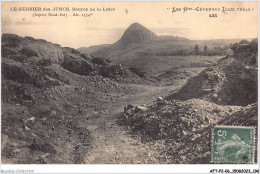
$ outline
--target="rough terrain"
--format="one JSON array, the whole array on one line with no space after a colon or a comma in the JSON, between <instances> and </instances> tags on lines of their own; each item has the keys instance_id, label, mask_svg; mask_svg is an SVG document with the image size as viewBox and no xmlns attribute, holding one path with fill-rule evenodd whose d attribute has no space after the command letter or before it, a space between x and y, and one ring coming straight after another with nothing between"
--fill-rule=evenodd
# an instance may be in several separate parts
<instances>
[{"instance_id":1,"label":"rough terrain","mask_svg":"<svg viewBox=\"0 0 260 174\"><path fill-rule=\"evenodd\" d=\"M122 163L126 164L167 163L210 163L210 129L216 124L236 124L257 127L257 41L254 40L248 44L234 44L232 48L234 54L221 58L212 56L188 56L174 57L171 64L162 68L145 70L145 68L128 67L82 53L72 48L62 47L44 40L27 37L23 38L13 34L3 34L2 39L2 88L1 101L2 107L1 126L1 155L2 163L26 163L71 164L88 163L95 164ZM128 42L128 37L122 37L126 47L151 41L158 37L151 32L138 25L126 31L134 34L135 39ZM164 64L169 61L169 56L164 56ZM135 29L138 33L132 33Z\"/></svg>"},{"instance_id":2,"label":"rough terrain","mask_svg":"<svg viewBox=\"0 0 260 174\"><path fill-rule=\"evenodd\" d=\"M165 83L174 83L174 86L160 86L157 77L150 77L146 74L141 74L138 69L128 69L124 66L112 64L101 59L97 58L93 58L88 55L80 53L76 50L71 48L64 48L56 44L51 43L44 40L27 37L23 38L12 34L3 34L2 39L2 117L1 138L2 162L6 163L96 163L101 156L104 142L109 142L108 146L115 150L110 152L110 157L101 161L98 163L111 163L110 158L116 153L115 149L122 149L121 156L128 156L124 153L130 153L126 148L136 149L137 158L142 154L140 150L146 147L148 154L152 153L147 146L139 142L139 139L134 138L129 135L124 134L124 127L118 127L116 123L118 113L123 112L124 106L130 103L141 104L145 104L154 100L161 95L165 95L184 84L186 80L192 76L196 75L197 71L190 74L175 75L175 78L168 80L164 77ZM130 163L136 158L133 156L123 161L117 160L113 163ZM150 163L156 162L152 159L145 162ZM146 159L144 154L143 160L141 163ZM100 153L95 155L95 151Z\"/></svg>"},{"instance_id":3,"label":"rough terrain","mask_svg":"<svg viewBox=\"0 0 260 174\"><path fill-rule=\"evenodd\" d=\"M236 44L232 47L234 54L223 58L213 65L204 70L196 76L190 79L181 89L174 92L165 98L158 98L154 104L150 105L144 110L137 107L128 107L122 115L122 120L123 124L128 126L132 133L140 136L151 146L155 146L160 155L159 159L165 163L210 163L211 151L211 131L214 125L229 125L250 126L257 127L257 68L257 56L256 39L247 44Z\"/></svg>"}]
</instances>

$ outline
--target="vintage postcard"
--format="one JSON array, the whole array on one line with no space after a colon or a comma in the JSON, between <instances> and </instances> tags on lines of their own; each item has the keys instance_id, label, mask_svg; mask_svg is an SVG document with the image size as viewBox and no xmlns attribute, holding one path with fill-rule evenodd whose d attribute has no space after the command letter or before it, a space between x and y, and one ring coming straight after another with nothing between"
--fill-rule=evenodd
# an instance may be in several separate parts
<instances>
[{"instance_id":1,"label":"vintage postcard","mask_svg":"<svg viewBox=\"0 0 260 174\"><path fill-rule=\"evenodd\" d=\"M1 8L1 164L219 164L257 164L258 96L258 1L227 1L217 2L197 1L187 2L173 1L163 2L121 1L65 2L46 1L19 2L1 1Z\"/></svg>"}]
</instances>

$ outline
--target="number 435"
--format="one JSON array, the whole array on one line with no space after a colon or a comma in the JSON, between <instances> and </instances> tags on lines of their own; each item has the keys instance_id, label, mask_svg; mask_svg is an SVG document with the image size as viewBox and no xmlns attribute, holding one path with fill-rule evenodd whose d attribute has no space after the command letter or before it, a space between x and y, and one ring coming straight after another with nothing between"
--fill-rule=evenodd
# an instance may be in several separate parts
<instances>
[{"instance_id":1,"label":"number 435","mask_svg":"<svg viewBox=\"0 0 260 174\"><path fill-rule=\"evenodd\" d=\"M209 17L217 17L217 14L210 14Z\"/></svg>"}]
</instances>

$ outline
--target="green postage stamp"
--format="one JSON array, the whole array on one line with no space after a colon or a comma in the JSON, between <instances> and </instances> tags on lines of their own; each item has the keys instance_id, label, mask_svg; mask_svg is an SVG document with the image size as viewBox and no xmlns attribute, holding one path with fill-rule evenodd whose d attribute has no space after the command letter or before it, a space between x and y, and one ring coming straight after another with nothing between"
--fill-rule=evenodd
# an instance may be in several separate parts
<instances>
[{"instance_id":1,"label":"green postage stamp","mask_svg":"<svg viewBox=\"0 0 260 174\"><path fill-rule=\"evenodd\" d=\"M255 132L255 128L253 127L231 126L216 126L213 128L212 135L212 157L211 162L214 163L238 163L253 164L254 162L254 156Z\"/></svg>"}]
</instances>

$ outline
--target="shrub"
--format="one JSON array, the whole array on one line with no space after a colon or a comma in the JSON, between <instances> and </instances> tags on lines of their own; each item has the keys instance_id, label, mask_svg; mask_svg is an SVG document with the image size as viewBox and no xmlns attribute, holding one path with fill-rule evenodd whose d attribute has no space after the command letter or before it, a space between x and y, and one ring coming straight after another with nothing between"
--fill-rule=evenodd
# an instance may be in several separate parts
<instances>
[{"instance_id":1,"label":"shrub","mask_svg":"<svg viewBox=\"0 0 260 174\"><path fill-rule=\"evenodd\" d=\"M62 67L67 70L71 72L75 73L79 75L90 75L90 74L93 70L93 66L89 61L82 59L74 57L70 57L69 55L65 55L64 60L62 63Z\"/></svg>"},{"instance_id":2,"label":"shrub","mask_svg":"<svg viewBox=\"0 0 260 174\"><path fill-rule=\"evenodd\" d=\"M93 58L92 61L92 63L103 65L106 65L107 64L104 59L100 58Z\"/></svg>"}]
</instances>

